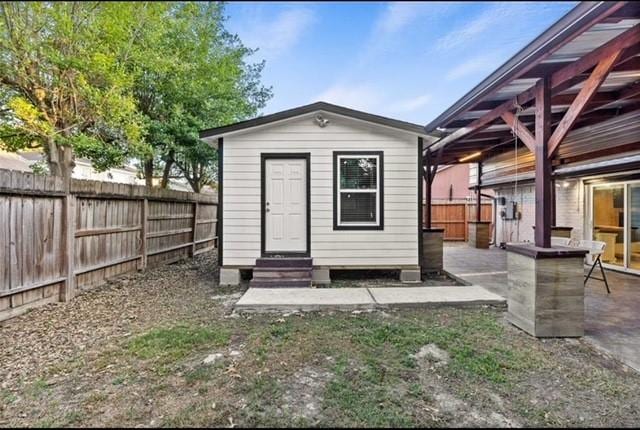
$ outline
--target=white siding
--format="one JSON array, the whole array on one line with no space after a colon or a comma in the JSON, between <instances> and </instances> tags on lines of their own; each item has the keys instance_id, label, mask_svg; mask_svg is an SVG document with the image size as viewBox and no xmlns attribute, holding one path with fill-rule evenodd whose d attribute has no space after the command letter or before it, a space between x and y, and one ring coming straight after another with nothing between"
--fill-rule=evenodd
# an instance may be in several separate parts
<instances>
[{"instance_id":1,"label":"white siding","mask_svg":"<svg viewBox=\"0 0 640 430\"><path fill-rule=\"evenodd\" d=\"M252 266L260 255L260 153L298 152L311 154L311 255L316 266L393 266L418 264L417 175L417 136L384 128L337 116L323 113L331 122L324 128L317 127L311 115L225 137L223 145L223 265ZM353 231L349 230L333 231L333 151L384 151L384 230Z\"/></svg>"}]
</instances>

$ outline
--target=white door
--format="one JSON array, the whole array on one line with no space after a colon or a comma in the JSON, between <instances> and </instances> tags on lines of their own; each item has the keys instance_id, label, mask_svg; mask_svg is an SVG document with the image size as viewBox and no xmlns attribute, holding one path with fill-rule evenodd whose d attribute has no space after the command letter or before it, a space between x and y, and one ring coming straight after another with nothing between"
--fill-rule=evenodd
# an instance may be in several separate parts
<instances>
[{"instance_id":1,"label":"white door","mask_svg":"<svg viewBox=\"0 0 640 430\"><path fill-rule=\"evenodd\" d=\"M306 159L265 159L265 252L306 252L307 217L306 210L306 191L307 187L306 180Z\"/></svg>"}]
</instances>

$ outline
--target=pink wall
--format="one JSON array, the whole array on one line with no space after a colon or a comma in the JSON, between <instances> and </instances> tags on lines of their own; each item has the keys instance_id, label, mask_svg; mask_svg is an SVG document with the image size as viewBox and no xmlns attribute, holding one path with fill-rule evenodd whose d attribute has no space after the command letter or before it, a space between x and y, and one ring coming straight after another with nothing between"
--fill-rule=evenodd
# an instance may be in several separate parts
<instances>
[{"instance_id":1,"label":"pink wall","mask_svg":"<svg viewBox=\"0 0 640 430\"><path fill-rule=\"evenodd\" d=\"M432 187L432 199L449 199L451 186L453 187L452 198L455 199L463 199L467 197L474 196L475 193L471 190L469 190L469 164L458 164L456 165L446 166L440 169L436 175Z\"/></svg>"}]
</instances>

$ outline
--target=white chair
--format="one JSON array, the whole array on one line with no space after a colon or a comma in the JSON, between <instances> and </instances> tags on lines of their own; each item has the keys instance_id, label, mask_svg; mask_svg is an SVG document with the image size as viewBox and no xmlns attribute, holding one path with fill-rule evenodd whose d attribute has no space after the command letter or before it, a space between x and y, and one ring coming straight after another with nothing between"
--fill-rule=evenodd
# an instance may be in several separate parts
<instances>
[{"instance_id":1,"label":"white chair","mask_svg":"<svg viewBox=\"0 0 640 430\"><path fill-rule=\"evenodd\" d=\"M571 238L553 236L551 238L551 245L554 246L559 246L570 247L572 242Z\"/></svg>"},{"instance_id":2,"label":"white chair","mask_svg":"<svg viewBox=\"0 0 640 430\"><path fill-rule=\"evenodd\" d=\"M608 283L601 261L601 257L605 251L606 247L606 243L601 241L585 240L580 240L576 247L588 250L590 255L594 257L593 263L588 273L585 278L584 282L585 286L589 278L599 280L604 282L607 290L608 295L610 291ZM591 275L593 271L596 266L596 264L599 265L603 278L598 278Z\"/></svg>"}]
</instances>

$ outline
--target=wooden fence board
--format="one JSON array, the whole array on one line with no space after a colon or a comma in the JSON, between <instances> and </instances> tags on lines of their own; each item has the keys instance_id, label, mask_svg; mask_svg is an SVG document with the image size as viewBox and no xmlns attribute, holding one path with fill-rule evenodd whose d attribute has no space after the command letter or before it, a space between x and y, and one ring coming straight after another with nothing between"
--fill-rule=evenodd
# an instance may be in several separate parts
<instances>
[{"instance_id":1,"label":"wooden fence board","mask_svg":"<svg viewBox=\"0 0 640 430\"><path fill-rule=\"evenodd\" d=\"M432 227L437 228L444 228L444 240L463 241L467 241L468 237L468 221L475 221L475 203L465 202L457 202L432 202ZM482 203L481 212L481 220L493 222L493 209L491 203Z\"/></svg>"},{"instance_id":2,"label":"wooden fence board","mask_svg":"<svg viewBox=\"0 0 640 430\"><path fill-rule=\"evenodd\" d=\"M154 189L131 185L72 180L68 195L61 179L56 177L46 177L0 169L0 321L18 315L31 308L55 301L72 299L76 290L98 286L115 276L144 268L147 263L151 267L176 261L214 248L217 241L216 232L217 203L215 197L182 192Z\"/></svg>"}]
</instances>

